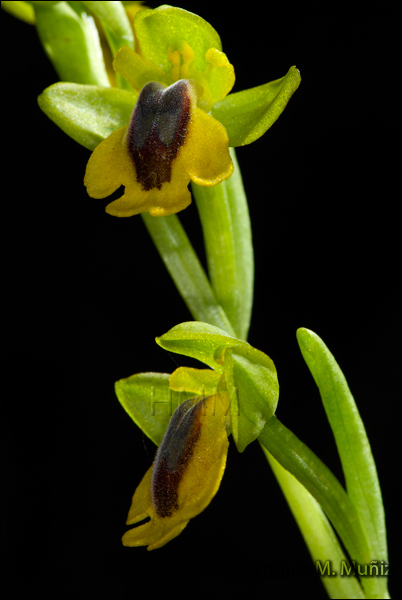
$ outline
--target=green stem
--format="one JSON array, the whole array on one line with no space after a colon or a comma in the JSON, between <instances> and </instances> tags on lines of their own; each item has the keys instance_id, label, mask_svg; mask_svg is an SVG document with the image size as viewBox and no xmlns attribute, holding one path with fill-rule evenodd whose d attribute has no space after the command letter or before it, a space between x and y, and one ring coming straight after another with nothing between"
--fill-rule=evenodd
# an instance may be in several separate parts
<instances>
[{"instance_id":1,"label":"green stem","mask_svg":"<svg viewBox=\"0 0 402 600\"><path fill-rule=\"evenodd\" d=\"M366 544L362 543L364 539L360 527L358 516L343 487L332 473L313 452L274 416L270 420L259 437L259 441L276 459L281 465L296 477L320 504L330 519L341 538L352 559L356 559L360 562L369 562L369 553Z\"/></svg>"},{"instance_id":2,"label":"green stem","mask_svg":"<svg viewBox=\"0 0 402 600\"><path fill-rule=\"evenodd\" d=\"M235 336L234 330L225 312L218 302L202 266L178 218L174 215L166 217L153 217L143 212L142 217L157 249L178 290L195 320L206 322L223 329L230 335Z\"/></svg>"},{"instance_id":3,"label":"green stem","mask_svg":"<svg viewBox=\"0 0 402 600\"><path fill-rule=\"evenodd\" d=\"M371 556L365 533L362 527L358 512L343 487L332 473L313 452L274 416L268 422L259 437L260 443L273 455L275 459L301 483L319 503L327 515L342 541L351 559L362 565L368 565L373 557ZM378 577L362 577L362 584L367 598L388 598L388 593L383 588Z\"/></svg>"},{"instance_id":4,"label":"green stem","mask_svg":"<svg viewBox=\"0 0 402 600\"><path fill-rule=\"evenodd\" d=\"M330 524L319 504L300 482L276 461L272 455L262 446L265 455L275 475L311 555L312 560L319 574L317 564L320 563L321 569L325 569L325 565L329 563L331 573L335 571L337 576L329 576L328 571L324 571L325 575L321 576L321 580L330 598L361 599L365 596L358 580L354 575L342 576L342 565L348 565L348 561Z\"/></svg>"}]
</instances>

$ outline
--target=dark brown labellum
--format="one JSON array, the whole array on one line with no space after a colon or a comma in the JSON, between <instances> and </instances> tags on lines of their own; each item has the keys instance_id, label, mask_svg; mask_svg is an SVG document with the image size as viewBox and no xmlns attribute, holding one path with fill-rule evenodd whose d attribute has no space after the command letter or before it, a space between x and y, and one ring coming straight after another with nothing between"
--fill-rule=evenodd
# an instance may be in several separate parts
<instances>
[{"instance_id":1,"label":"dark brown labellum","mask_svg":"<svg viewBox=\"0 0 402 600\"><path fill-rule=\"evenodd\" d=\"M190 106L189 83L183 79L166 88L161 83L151 82L145 85L140 94L130 122L127 134L128 151L134 163L137 179L146 192L154 188L160 189L164 183L171 180L172 162L175 158L181 145L185 142L190 114Z\"/></svg>"},{"instance_id":2,"label":"dark brown labellum","mask_svg":"<svg viewBox=\"0 0 402 600\"><path fill-rule=\"evenodd\" d=\"M194 447L200 435L201 429L200 415L203 408L203 401L198 398L188 400L180 405L176 410L173 415L157 453L154 464L151 487L153 504L157 514L162 517L169 517L178 507L178 487L189 461L193 455Z\"/></svg>"}]
</instances>

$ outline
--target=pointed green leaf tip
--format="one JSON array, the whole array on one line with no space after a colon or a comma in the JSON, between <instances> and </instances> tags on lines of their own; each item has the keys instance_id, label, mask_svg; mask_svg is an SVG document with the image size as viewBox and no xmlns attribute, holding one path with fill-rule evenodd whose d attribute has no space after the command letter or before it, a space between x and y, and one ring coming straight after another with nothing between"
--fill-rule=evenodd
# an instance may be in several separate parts
<instances>
[{"instance_id":1,"label":"pointed green leaf tip","mask_svg":"<svg viewBox=\"0 0 402 600\"><path fill-rule=\"evenodd\" d=\"M321 397L337 446L345 478L348 495L358 512L365 532L371 556L379 560L387 561L387 550L385 520L381 492L374 460L363 422L346 380L334 357L321 339L314 332L301 327L297 332L297 339L304 359L319 389ZM383 594L386 589L386 578L378 578L378 584Z\"/></svg>"},{"instance_id":2,"label":"pointed green leaf tip","mask_svg":"<svg viewBox=\"0 0 402 600\"><path fill-rule=\"evenodd\" d=\"M301 77L297 68L293 66L283 78L268 83L254 88L231 94L214 105L211 114L224 125L229 137L229 145L235 147L248 144L256 140L264 134L278 118L285 108L289 100L298 87L301 81Z\"/></svg>"},{"instance_id":3,"label":"pointed green leaf tip","mask_svg":"<svg viewBox=\"0 0 402 600\"><path fill-rule=\"evenodd\" d=\"M35 15L33 6L29 3L24 1L15 1L1 0L1 8L10 14L17 18L30 24L35 24Z\"/></svg>"}]
</instances>

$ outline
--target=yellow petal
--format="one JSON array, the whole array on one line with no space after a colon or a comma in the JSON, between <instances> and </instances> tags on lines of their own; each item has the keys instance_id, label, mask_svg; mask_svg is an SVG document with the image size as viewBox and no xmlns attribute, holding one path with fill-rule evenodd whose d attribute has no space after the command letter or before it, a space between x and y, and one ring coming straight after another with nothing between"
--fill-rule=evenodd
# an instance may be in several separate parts
<instances>
[{"instance_id":1,"label":"yellow petal","mask_svg":"<svg viewBox=\"0 0 402 600\"><path fill-rule=\"evenodd\" d=\"M154 63L146 59L127 46L123 46L117 53L113 62L114 69L126 79L135 90L139 92L143 88L145 84L151 81L155 81L168 84L172 83L169 78L161 68Z\"/></svg>"},{"instance_id":2,"label":"yellow petal","mask_svg":"<svg viewBox=\"0 0 402 600\"><path fill-rule=\"evenodd\" d=\"M181 160L184 167L193 182L202 186L213 186L230 177L233 172L233 164L229 152L229 139L226 130L221 123L194 105L192 112L192 117L186 141L183 147L183 152Z\"/></svg>"},{"instance_id":3,"label":"yellow petal","mask_svg":"<svg viewBox=\"0 0 402 600\"><path fill-rule=\"evenodd\" d=\"M208 82L211 93L211 98L212 104L220 100L224 99L231 90L235 82L235 77L234 68L224 53L214 48L210 48L206 54L206 59L210 62L205 72L205 76Z\"/></svg>"}]
</instances>

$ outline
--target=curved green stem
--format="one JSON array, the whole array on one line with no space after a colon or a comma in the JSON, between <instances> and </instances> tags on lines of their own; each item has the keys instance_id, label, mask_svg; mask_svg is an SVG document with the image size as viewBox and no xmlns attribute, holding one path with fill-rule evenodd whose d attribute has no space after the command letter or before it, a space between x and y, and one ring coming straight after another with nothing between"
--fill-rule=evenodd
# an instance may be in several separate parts
<instances>
[{"instance_id":1,"label":"curved green stem","mask_svg":"<svg viewBox=\"0 0 402 600\"><path fill-rule=\"evenodd\" d=\"M259 437L260 443L273 455L275 459L301 483L319 503L327 515L342 541L351 559L362 565L369 565L372 559L377 558L370 555L370 551L366 536L357 510L344 489L335 476L315 454L274 416L268 422ZM388 594L379 577L362 577L362 584L366 598L387 598Z\"/></svg>"},{"instance_id":2,"label":"curved green stem","mask_svg":"<svg viewBox=\"0 0 402 600\"><path fill-rule=\"evenodd\" d=\"M319 568L324 572L321 576L321 580L330 598L339 598L360 599L365 597L358 579L354 575L342 576L342 569L348 567L348 561L331 526L320 505L307 490L292 474L279 464L271 454L262 446L265 455L275 475L311 555L312 560L317 569L317 573L321 574ZM331 576L334 571L337 576Z\"/></svg>"}]
</instances>

